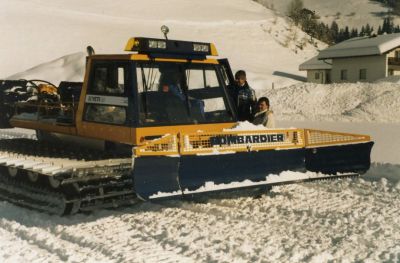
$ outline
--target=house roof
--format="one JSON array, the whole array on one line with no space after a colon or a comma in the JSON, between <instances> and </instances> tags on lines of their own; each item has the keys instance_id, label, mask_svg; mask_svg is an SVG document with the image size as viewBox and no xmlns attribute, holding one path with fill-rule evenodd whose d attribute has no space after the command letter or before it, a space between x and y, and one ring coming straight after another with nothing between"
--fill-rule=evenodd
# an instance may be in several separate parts
<instances>
[{"instance_id":1,"label":"house roof","mask_svg":"<svg viewBox=\"0 0 400 263\"><path fill-rule=\"evenodd\" d=\"M331 59L323 60L318 60L318 56L316 56L312 58L299 65L299 70L320 70L331 69L332 67L332 61Z\"/></svg>"},{"instance_id":2,"label":"house roof","mask_svg":"<svg viewBox=\"0 0 400 263\"><path fill-rule=\"evenodd\" d=\"M400 46L400 33L395 33L393 34L389 34L376 36L366 37L359 37L350 39L337 44L320 51L317 59L339 58L350 57L364 56L377 55L381 55L395 48Z\"/></svg>"}]
</instances>

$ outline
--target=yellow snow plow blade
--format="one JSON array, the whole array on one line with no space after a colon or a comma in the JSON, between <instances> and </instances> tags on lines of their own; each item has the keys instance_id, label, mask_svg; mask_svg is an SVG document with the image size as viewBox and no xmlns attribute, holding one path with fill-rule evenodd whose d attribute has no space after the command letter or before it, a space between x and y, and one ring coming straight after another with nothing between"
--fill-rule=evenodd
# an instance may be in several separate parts
<instances>
[{"instance_id":1,"label":"yellow snow plow blade","mask_svg":"<svg viewBox=\"0 0 400 263\"><path fill-rule=\"evenodd\" d=\"M368 135L363 135L306 129L276 129L272 130L263 130L241 131L229 130L221 132L205 132L170 134L146 143L134 149L134 162L133 173L136 194L143 199L157 198L157 193L174 193L171 195L181 195L202 188L209 182L216 184L228 184L249 180L258 186L271 174L278 174L284 171L304 171L320 172L324 174L351 173L362 173L369 169L370 163L370 153L373 143Z\"/></svg>"}]
</instances>

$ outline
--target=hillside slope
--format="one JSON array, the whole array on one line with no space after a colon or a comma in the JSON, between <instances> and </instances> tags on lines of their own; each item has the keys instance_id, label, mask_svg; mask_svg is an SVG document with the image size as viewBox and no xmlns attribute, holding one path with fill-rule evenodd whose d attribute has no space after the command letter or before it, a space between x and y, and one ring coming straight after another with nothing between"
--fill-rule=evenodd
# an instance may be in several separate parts
<instances>
[{"instance_id":1,"label":"hillside slope","mask_svg":"<svg viewBox=\"0 0 400 263\"><path fill-rule=\"evenodd\" d=\"M350 1L346 0L333 0L329 1L311 0L303 0L304 6L306 8L316 12L320 17L321 21L330 25L334 20L342 27L349 26L349 28L356 28L361 29L362 26L368 23L375 28L375 33L380 25L382 25L382 17L386 15L388 8L379 3L368 0L354 0ZM287 13L287 7L292 0L257 0L262 4L277 11L278 13L285 14ZM394 22L398 25L400 22L400 18L396 18Z\"/></svg>"},{"instance_id":2,"label":"hillside slope","mask_svg":"<svg viewBox=\"0 0 400 263\"><path fill-rule=\"evenodd\" d=\"M51 0L38 0L28 1L0 1L0 34L7 37L2 40L2 46L7 48L0 49L0 79L29 69L43 63L49 68L48 62L72 53L83 52L90 43L98 53L121 53L128 38L135 36L162 37L160 26L166 23L170 28L169 38L211 42L215 43L221 57L228 57L234 70L246 69L252 82L253 87L259 90L271 86L273 81L277 87L297 82L297 79L304 77L305 73L298 71L298 65L317 53L315 45L323 48L323 43L315 43L306 35L266 8L257 3L247 0L229 0L217 1L205 0L197 3L194 9L192 2L179 0L163 1L153 0L137 2L126 0L118 0L111 2L104 0L73 1ZM71 77L70 75L53 77L50 72L46 76L55 82ZM38 69L30 70L26 75L33 76ZM72 76L74 80L82 77L79 70L78 76Z\"/></svg>"}]
</instances>

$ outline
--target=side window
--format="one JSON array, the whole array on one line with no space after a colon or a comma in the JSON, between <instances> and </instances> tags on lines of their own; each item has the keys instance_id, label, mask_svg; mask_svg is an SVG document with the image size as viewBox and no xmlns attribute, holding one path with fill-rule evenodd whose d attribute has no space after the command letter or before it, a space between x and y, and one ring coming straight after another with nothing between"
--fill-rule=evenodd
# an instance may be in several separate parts
<instances>
[{"instance_id":1,"label":"side window","mask_svg":"<svg viewBox=\"0 0 400 263\"><path fill-rule=\"evenodd\" d=\"M366 80L367 78L367 69L360 69L359 72L359 79L362 80Z\"/></svg>"},{"instance_id":2,"label":"side window","mask_svg":"<svg viewBox=\"0 0 400 263\"><path fill-rule=\"evenodd\" d=\"M341 80L347 80L347 71L348 70L345 69L341 70L340 75L341 73Z\"/></svg>"},{"instance_id":3,"label":"side window","mask_svg":"<svg viewBox=\"0 0 400 263\"><path fill-rule=\"evenodd\" d=\"M202 108L203 116L210 112L225 110L225 105L222 94L222 90L219 86L219 84L216 72L214 69L191 69L187 71L187 82L188 86L189 94L192 94L190 98L188 98L192 100L202 104ZM202 89L204 90L197 92L190 92L195 90L199 90Z\"/></svg>"},{"instance_id":4,"label":"side window","mask_svg":"<svg viewBox=\"0 0 400 263\"><path fill-rule=\"evenodd\" d=\"M187 82L189 90L207 88L215 87L219 87L218 77L217 79L216 71L212 69L191 69L186 71L187 78Z\"/></svg>"},{"instance_id":5,"label":"side window","mask_svg":"<svg viewBox=\"0 0 400 263\"><path fill-rule=\"evenodd\" d=\"M89 91L90 93L101 94L110 94L121 95L125 93L126 71L126 67L113 65L112 63L108 65L95 65L94 67L92 84Z\"/></svg>"},{"instance_id":6,"label":"side window","mask_svg":"<svg viewBox=\"0 0 400 263\"><path fill-rule=\"evenodd\" d=\"M121 106L102 105L96 104L88 104L87 107L85 116L87 121L91 121L105 123L123 125L126 121L126 108Z\"/></svg>"}]
</instances>

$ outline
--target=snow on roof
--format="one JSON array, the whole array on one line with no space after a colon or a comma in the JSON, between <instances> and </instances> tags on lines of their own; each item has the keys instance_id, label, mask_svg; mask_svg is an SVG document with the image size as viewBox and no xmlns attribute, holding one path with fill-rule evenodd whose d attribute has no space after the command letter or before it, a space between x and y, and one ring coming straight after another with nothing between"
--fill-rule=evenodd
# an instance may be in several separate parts
<instances>
[{"instance_id":1,"label":"snow on roof","mask_svg":"<svg viewBox=\"0 0 400 263\"><path fill-rule=\"evenodd\" d=\"M321 51L318 56L318 59L338 58L343 57L370 56L368 55L381 55L399 46L400 46L400 33L393 33L395 34L390 34L368 37L363 37L353 38L342 42L327 48L327 49Z\"/></svg>"},{"instance_id":2,"label":"snow on roof","mask_svg":"<svg viewBox=\"0 0 400 263\"><path fill-rule=\"evenodd\" d=\"M319 61L318 56L314 56L314 57L306 61L299 66L299 70L320 70L331 69L332 67L332 60L330 59L324 60L320 60Z\"/></svg>"}]
</instances>

